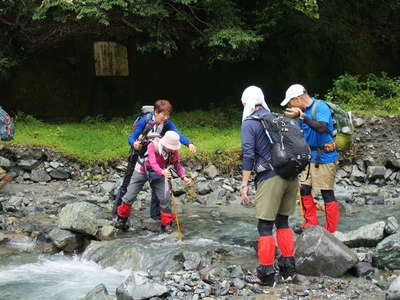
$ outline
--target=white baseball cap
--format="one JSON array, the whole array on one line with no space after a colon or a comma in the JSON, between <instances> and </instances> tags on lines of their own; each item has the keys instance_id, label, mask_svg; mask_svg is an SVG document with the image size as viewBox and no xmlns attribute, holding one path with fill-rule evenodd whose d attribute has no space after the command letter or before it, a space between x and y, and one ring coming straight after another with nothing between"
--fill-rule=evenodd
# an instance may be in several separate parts
<instances>
[{"instance_id":1,"label":"white baseball cap","mask_svg":"<svg viewBox=\"0 0 400 300\"><path fill-rule=\"evenodd\" d=\"M306 91L304 87L300 84L292 84L287 90L285 95L285 99L281 102L281 106L286 106L292 98L294 98L302 95L306 93Z\"/></svg>"}]
</instances>

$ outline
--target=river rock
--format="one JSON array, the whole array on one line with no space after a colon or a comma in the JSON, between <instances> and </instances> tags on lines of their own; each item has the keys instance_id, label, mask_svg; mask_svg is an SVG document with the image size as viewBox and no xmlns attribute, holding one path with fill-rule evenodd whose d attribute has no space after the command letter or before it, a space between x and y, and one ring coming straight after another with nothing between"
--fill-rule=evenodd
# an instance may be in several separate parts
<instances>
[{"instance_id":1,"label":"river rock","mask_svg":"<svg viewBox=\"0 0 400 300\"><path fill-rule=\"evenodd\" d=\"M7 168L13 167L15 164L13 162L6 158L0 156L0 167Z\"/></svg>"},{"instance_id":2,"label":"river rock","mask_svg":"<svg viewBox=\"0 0 400 300\"><path fill-rule=\"evenodd\" d=\"M172 188L175 196L179 196L185 193L185 185L183 181L179 178L175 178L173 179L172 180Z\"/></svg>"},{"instance_id":3,"label":"river rock","mask_svg":"<svg viewBox=\"0 0 400 300\"><path fill-rule=\"evenodd\" d=\"M209 182L207 181L202 181L197 184L197 190L200 195L204 195L210 193L211 191L211 186Z\"/></svg>"},{"instance_id":4,"label":"river rock","mask_svg":"<svg viewBox=\"0 0 400 300\"><path fill-rule=\"evenodd\" d=\"M396 233L391 235L383 240L377 245L376 250L373 256L373 261L375 266L379 267L381 269L385 268L394 269L400 269L400 233Z\"/></svg>"},{"instance_id":5,"label":"river rock","mask_svg":"<svg viewBox=\"0 0 400 300\"><path fill-rule=\"evenodd\" d=\"M376 179L382 179L385 177L386 169L384 166L368 166L367 171L367 178L372 181Z\"/></svg>"},{"instance_id":6,"label":"river rock","mask_svg":"<svg viewBox=\"0 0 400 300\"><path fill-rule=\"evenodd\" d=\"M219 175L219 172L215 165L211 165L207 166L204 170L204 174L211 179L212 179Z\"/></svg>"},{"instance_id":7,"label":"river rock","mask_svg":"<svg viewBox=\"0 0 400 300\"><path fill-rule=\"evenodd\" d=\"M116 228L114 226L110 225L104 225L99 232L99 239L102 240L107 240L111 239L114 235L116 231Z\"/></svg>"},{"instance_id":8,"label":"river rock","mask_svg":"<svg viewBox=\"0 0 400 300\"><path fill-rule=\"evenodd\" d=\"M386 235L390 235L396 233L399 229L399 224L397 220L394 216L389 216L385 221L385 226L384 230Z\"/></svg>"},{"instance_id":9,"label":"river rock","mask_svg":"<svg viewBox=\"0 0 400 300\"><path fill-rule=\"evenodd\" d=\"M362 118L357 117L353 119L353 123L356 128L363 126L365 122L364 121Z\"/></svg>"},{"instance_id":10,"label":"river rock","mask_svg":"<svg viewBox=\"0 0 400 300\"><path fill-rule=\"evenodd\" d=\"M335 192L335 196L336 200L346 202L353 202L353 193L354 192L345 190L341 190L339 191Z\"/></svg>"},{"instance_id":11,"label":"river rock","mask_svg":"<svg viewBox=\"0 0 400 300\"><path fill-rule=\"evenodd\" d=\"M115 239L117 240L105 241L91 241L91 242L82 255L83 258L96 262L105 267L113 267L119 270L129 269L138 271L139 270L146 270L151 266L152 260L149 254L142 249L135 239ZM115 254L117 250L118 255Z\"/></svg>"},{"instance_id":12,"label":"river rock","mask_svg":"<svg viewBox=\"0 0 400 300\"><path fill-rule=\"evenodd\" d=\"M327 275L333 277L340 277L348 270L354 266L358 262L358 258L356 254L333 235L328 232L320 226L313 226L306 229L299 237L296 242L295 259L296 257L296 269L298 273L306 275L316 276Z\"/></svg>"},{"instance_id":13,"label":"river rock","mask_svg":"<svg viewBox=\"0 0 400 300\"><path fill-rule=\"evenodd\" d=\"M222 188L219 188L207 195L207 204L210 206L220 205L226 203L227 190L226 190Z\"/></svg>"},{"instance_id":14,"label":"river rock","mask_svg":"<svg viewBox=\"0 0 400 300\"><path fill-rule=\"evenodd\" d=\"M11 196L9 200L5 206L6 210L11 207L18 208L20 207L24 199L23 197L15 196Z\"/></svg>"},{"instance_id":15,"label":"river rock","mask_svg":"<svg viewBox=\"0 0 400 300\"><path fill-rule=\"evenodd\" d=\"M87 293L85 297L80 300L113 300L116 298L114 297L109 295L107 290L104 284L99 284L89 292Z\"/></svg>"},{"instance_id":16,"label":"river rock","mask_svg":"<svg viewBox=\"0 0 400 300\"><path fill-rule=\"evenodd\" d=\"M55 245L55 246L68 252L72 252L73 251L79 247L79 243L76 234L73 233L67 230L65 230L58 228L54 228L50 231L49 236L50 238Z\"/></svg>"},{"instance_id":17,"label":"river rock","mask_svg":"<svg viewBox=\"0 0 400 300\"><path fill-rule=\"evenodd\" d=\"M350 179L352 181L364 181L365 177L366 177L365 173L361 172L358 168L358 167L354 165L351 172Z\"/></svg>"},{"instance_id":18,"label":"river rock","mask_svg":"<svg viewBox=\"0 0 400 300\"><path fill-rule=\"evenodd\" d=\"M200 253L196 252L184 251L183 254L184 260L185 260L183 265L185 270L197 270L200 265L201 261L201 257Z\"/></svg>"},{"instance_id":19,"label":"river rock","mask_svg":"<svg viewBox=\"0 0 400 300\"><path fill-rule=\"evenodd\" d=\"M400 300L400 275L393 280L385 294L385 300Z\"/></svg>"},{"instance_id":20,"label":"river rock","mask_svg":"<svg viewBox=\"0 0 400 300\"><path fill-rule=\"evenodd\" d=\"M5 234L4 234L0 232L0 243L6 240L6 238Z\"/></svg>"},{"instance_id":21,"label":"river rock","mask_svg":"<svg viewBox=\"0 0 400 300\"><path fill-rule=\"evenodd\" d=\"M154 232L160 232L161 225L159 220L155 220L151 218L147 218L143 220L142 228L146 230L148 230Z\"/></svg>"},{"instance_id":22,"label":"river rock","mask_svg":"<svg viewBox=\"0 0 400 300\"><path fill-rule=\"evenodd\" d=\"M82 233L88 234L95 237L98 230L98 225L102 215L101 209L96 205L86 202L76 202L74 203L68 204L60 210L58 224L61 229L65 229Z\"/></svg>"},{"instance_id":23,"label":"river rock","mask_svg":"<svg viewBox=\"0 0 400 300\"><path fill-rule=\"evenodd\" d=\"M385 201L385 198L383 194L380 194L376 195L370 195L366 196L365 200L365 204L370 205L384 205Z\"/></svg>"},{"instance_id":24,"label":"river rock","mask_svg":"<svg viewBox=\"0 0 400 300\"><path fill-rule=\"evenodd\" d=\"M40 161L33 159L29 159L25 160L19 160L16 165L25 170L32 170L36 168L40 163Z\"/></svg>"},{"instance_id":25,"label":"river rock","mask_svg":"<svg viewBox=\"0 0 400 300\"><path fill-rule=\"evenodd\" d=\"M383 220L378 222L374 223L363 226L355 230L347 232L342 234L338 233L335 233L335 236L342 242L349 247L353 248L360 247L375 247L380 241L384 239L385 235L384 231L386 223Z\"/></svg>"},{"instance_id":26,"label":"river rock","mask_svg":"<svg viewBox=\"0 0 400 300\"><path fill-rule=\"evenodd\" d=\"M35 169L34 171L33 169L30 175L30 179L35 182L47 182L51 180L51 178L47 173L45 170L41 169Z\"/></svg>"},{"instance_id":27,"label":"river rock","mask_svg":"<svg viewBox=\"0 0 400 300\"><path fill-rule=\"evenodd\" d=\"M368 275L373 274L375 271L374 267L368 262L358 262L354 267L350 269L350 273L355 276L358 277L364 277Z\"/></svg>"},{"instance_id":28,"label":"river rock","mask_svg":"<svg viewBox=\"0 0 400 300\"><path fill-rule=\"evenodd\" d=\"M148 277L149 275L145 272L132 272L129 276L116 290L117 300L134 300L149 299L153 297L158 297L166 294L169 292L169 288L159 282L152 280Z\"/></svg>"},{"instance_id":29,"label":"river rock","mask_svg":"<svg viewBox=\"0 0 400 300\"><path fill-rule=\"evenodd\" d=\"M400 159L389 159L386 163L388 166L393 168L397 170L399 170L400 168Z\"/></svg>"},{"instance_id":30,"label":"river rock","mask_svg":"<svg viewBox=\"0 0 400 300\"><path fill-rule=\"evenodd\" d=\"M56 168L58 169L51 170L49 173L50 176L55 179L62 180L66 180L70 178L71 177L70 173L66 170L61 168Z\"/></svg>"},{"instance_id":31,"label":"river rock","mask_svg":"<svg viewBox=\"0 0 400 300\"><path fill-rule=\"evenodd\" d=\"M113 182L103 182L101 185L101 187L104 193L109 194L111 194L115 188L116 184Z\"/></svg>"}]
</instances>

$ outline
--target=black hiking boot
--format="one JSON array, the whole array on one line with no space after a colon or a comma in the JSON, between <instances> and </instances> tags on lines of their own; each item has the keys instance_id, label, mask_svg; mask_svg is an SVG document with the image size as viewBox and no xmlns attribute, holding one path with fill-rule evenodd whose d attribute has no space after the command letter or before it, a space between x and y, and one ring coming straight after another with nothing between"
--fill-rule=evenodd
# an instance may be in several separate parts
<instances>
[{"instance_id":1,"label":"black hiking boot","mask_svg":"<svg viewBox=\"0 0 400 300\"><path fill-rule=\"evenodd\" d=\"M294 279L295 275L295 261L294 257L282 257L282 256L278 258L278 261L279 273L284 282L292 281Z\"/></svg>"},{"instance_id":2,"label":"black hiking boot","mask_svg":"<svg viewBox=\"0 0 400 300\"><path fill-rule=\"evenodd\" d=\"M256 270L256 273L254 274L249 275L245 276L245 281L248 283L256 284L273 287L275 284L275 270L273 266L274 265L259 265Z\"/></svg>"},{"instance_id":3,"label":"black hiking boot","mask_svg":"<svg viewBox=\"0 0 400 300\"><path fill-rule=\"evenodd\" d=\"M129 227L129 225L127 223L128 218L124 218L119 216L117 216L116 220L114 222L114 227L116 227L116 228L124 231L128 231Z\"/></svg>"},{"instance_id":4,"label":"black hiking boot","mask_svg":"<svg viewBox=\"0 0 400 300\"><path fill-rule=\"evenodd\" d=\"M299 235L303 233L304 229L305 231L304 225L297 225L292 228L292 229L294 233L299 234Z\"/></svg>"}]
</instances>

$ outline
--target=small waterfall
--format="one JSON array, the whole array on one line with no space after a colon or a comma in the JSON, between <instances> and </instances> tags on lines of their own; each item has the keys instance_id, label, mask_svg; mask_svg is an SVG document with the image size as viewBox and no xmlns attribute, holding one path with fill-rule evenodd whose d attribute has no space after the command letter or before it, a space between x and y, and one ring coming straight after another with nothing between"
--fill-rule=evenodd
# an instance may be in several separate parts
<instances>
[{"instance_id":1,"label":"small waterfall","mask_svg":"<svg viewBox=\"0 0 400 300\"><path fill-rule=\"evenodd\" d=\"M36 262L19 265L11 265L0 268L0 299L11 299L15 300L19 299L30 300L39 299L43 300L48 299L66 300L73 299L78 299L82 297L89 291L98 284L103 283L107 288L111 294L115 294L115 290L129 274L129 270L123 271L118 271L112 268L103 268L96 263L84 260L76 256L71 257L59 254L51 256L40 256Z\"/></svg>"}]
</instances>

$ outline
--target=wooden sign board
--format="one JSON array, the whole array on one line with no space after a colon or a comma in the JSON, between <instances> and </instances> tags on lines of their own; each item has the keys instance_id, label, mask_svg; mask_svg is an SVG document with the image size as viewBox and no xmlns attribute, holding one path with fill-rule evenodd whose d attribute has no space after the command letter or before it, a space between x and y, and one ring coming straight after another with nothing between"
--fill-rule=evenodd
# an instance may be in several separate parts
<instances>
[{"instance_id":1,"label":"wooden sign board","mask_svg":"<svg viewBox=\"0 0 400 300\"><path fill-rule=\"evenodd\" d=\"M113 42L108 42L100 41L98 42L94 42L94 50L95 70L96 76L129 76L128 57L127 48L120 44Z\"/></svg>"}]
</instances>

